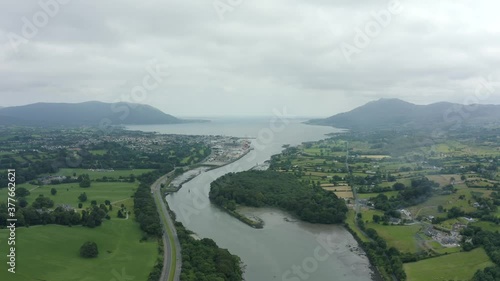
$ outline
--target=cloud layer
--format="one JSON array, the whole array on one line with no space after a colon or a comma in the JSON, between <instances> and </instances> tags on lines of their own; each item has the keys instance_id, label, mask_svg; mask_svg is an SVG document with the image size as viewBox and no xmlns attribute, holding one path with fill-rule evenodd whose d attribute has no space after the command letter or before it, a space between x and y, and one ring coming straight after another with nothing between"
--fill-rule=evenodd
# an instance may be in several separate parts
<instances>
[{"instance_id":1,"label":"cloud layer","mask_svg":"<svg viewBox=\"0 0 500 281\"><path fill-rule=\"evenodd\" d=\"M482 103L500 103L500 22L497 13L500 7L498 1L484 1L480 4L472 1L396 1L366 0L361 1L329 0L300 1L296 0L222 0L208 1L152 0L139 2L130 0L52 0L30 1L6 0L0 4L0 97L4 106L44 101L75 102L92 100L141 102L150 104L172 114L182 116L239 115L271 115L273 109L286 107L292 115L327 116L382 97L396 97L422 104L440 101L469 102L478 84L486 78L497 89L496 93L478 101ZM135 91L152 69L165 73L167 68L169 75L163 77L158 85L140 93ZM397 12L390 10L399 4Z\"/></svg>"}]
</instances>

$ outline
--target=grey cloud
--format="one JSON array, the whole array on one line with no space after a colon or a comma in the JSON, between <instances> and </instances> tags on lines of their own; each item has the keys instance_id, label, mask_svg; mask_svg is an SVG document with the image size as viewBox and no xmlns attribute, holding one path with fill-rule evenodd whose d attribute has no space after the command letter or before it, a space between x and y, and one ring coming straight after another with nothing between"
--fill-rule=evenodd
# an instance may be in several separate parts
<instances>
[{"instance_id":1,"label":"grey cloud","mask_svg":"<svg viewBox=\"0 0 500 281\"><path fill-rule=\"evenodd\" d=\"M218 115L222 113L250 115L269 115L273 108L289 107L295 115L330 115L381 97L399 97L416 103L427 103L445 100L460 102L473 93L479 79L493 74L494 83L499 83L500 43L498 18L495 13L500 4L492 0L483 3L446 1L401 1L404 7L400 14L392 16L390 24L348 63L340 48L342 43L352 44L357 28L363 29L373 18L372 13L385 9L390 1L347 1L343 0L285 1L244 0L221 20L210 1L134 1L130 0L86 1L73 0L61 7L59 13L26 44L21 45L16 53L10 46L7 34L20 34L23 16L29 18L40 9L36 1L5 0L0 5L0 97L17 96L6 102L10 105L41 101L70 101L99 100L114 101L130 93L131 89L141 81L149 61L155 59L170 68L172 76L150 93L145 101L169 113L180 115ZM483 103L500 101L497 94Z\"/></svg>"}]
</instances>

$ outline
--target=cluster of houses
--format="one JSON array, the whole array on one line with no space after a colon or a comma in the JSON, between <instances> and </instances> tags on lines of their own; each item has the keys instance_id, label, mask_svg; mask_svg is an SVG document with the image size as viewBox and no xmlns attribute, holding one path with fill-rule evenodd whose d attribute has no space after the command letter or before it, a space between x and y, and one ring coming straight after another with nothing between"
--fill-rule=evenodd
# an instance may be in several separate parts
<instances>
[{"instance_id":1,"label":"cluster of houses","mask_svg":"<svg viewBox=\"0 0 500 281\"><path fill-rule=\"evenodd\" d=\"M462 239L462 235L460 235L460 231L466 227L466 224L457 223L452 226L452 231L444 231L433 228L435 227L430 226L424 231L425 235L431 238L445 247L459 247Z\"/></svg>"},{"instance_id":2,"label":"cluster of houses","mask_svg":"<svg viewBox=\"0 0 500 281\"><path fill-rule=\"evenodd\" d=\"M47 185L51 184L54 182L62 182L68 178L66 176L52 175L48 175L38 178L38 180L42 183L40 184Z\"/></svg>"},{"instance_id":3,"label":"cluster of houses","mask_svg":"<svg viewBox=\"0 0 500 281\"><path fill-rule=\"evenodd\" d=\"M212 153L208 159L207 158L206 164L219 165L234 161L240 158L249 152L251 148L250 141L246 139L241 139L226 137L224 137L216 140L212 140L211 145Z\"/></svg>"}]
</instances>

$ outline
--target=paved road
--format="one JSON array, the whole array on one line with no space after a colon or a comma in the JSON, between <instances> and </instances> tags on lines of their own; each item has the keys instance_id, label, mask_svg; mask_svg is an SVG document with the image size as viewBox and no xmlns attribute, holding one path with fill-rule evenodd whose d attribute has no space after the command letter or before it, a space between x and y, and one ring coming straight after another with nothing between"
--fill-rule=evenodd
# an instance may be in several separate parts
<instances>
[{"instance_id":1,"label":"paved road","mask_svg":"<svg viewBox=\"0 0 500 281\"><path fill-rule=\"evenodd\" d=\"M181 258L181 249L173 221L169 214L160 189L162 184L166 181L168 177L173 175L173 171L157 180L151 187L152 192L155 200L162 224L163 232L164 256L164 263L160 281L179 281L180 277L182 261Z\"/></svg>"}]
</instances>

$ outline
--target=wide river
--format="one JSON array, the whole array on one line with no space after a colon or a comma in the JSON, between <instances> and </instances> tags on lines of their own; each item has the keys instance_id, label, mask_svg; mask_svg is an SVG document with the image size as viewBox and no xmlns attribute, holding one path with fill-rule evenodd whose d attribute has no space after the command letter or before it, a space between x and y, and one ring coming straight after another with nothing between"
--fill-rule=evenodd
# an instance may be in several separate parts
<instances>
[{"instance_id":1,"label":"wide river","mask_svg":"<svg viewBox=\"0 0 500 281\"><path fill-rule=\"evenodd\" d=\"M245 212L262 218L265 223L264 229L254 229L242 223L211 204L208 197L211 182L227 173L247 170L270 159L272 155L280 153L284 144L297 145L303 142L324 139L326 134L339 131L330 127L303 125L304 120L271 118L263 119L215 119L211 123L197 124L136 126L127 126L130 130L153 131L168 134L209 135L222 135L240 137L255 137L252 142L254 150L243 158L225 167L202 173L184 185L180 191L167 197L168 204L177 215L177 219L201 238L211 238L220 246L241 257L245 267L245 281L270 281L274 280L293 281L307 280L316 281L360 281L375 280L368 260L362 251L358 250L358 244L349 232L340 226L310 224L296 221L288 214L275 209L260 209L246 208Z\"/></svg>"}]
</instances>

